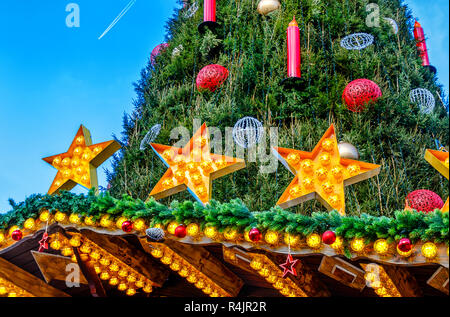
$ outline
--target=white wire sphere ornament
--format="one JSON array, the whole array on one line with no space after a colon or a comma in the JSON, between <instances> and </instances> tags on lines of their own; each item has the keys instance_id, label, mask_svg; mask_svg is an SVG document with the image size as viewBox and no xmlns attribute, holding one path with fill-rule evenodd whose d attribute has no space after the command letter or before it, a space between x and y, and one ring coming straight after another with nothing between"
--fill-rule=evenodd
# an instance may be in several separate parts
<instances>
[{"instance_id":1,"label":"white wire sphere ornament","mask_svg":"<svg viewBox=\"0 0 450 317\"><path fill-rule=\"evenodd\" d=\"M172 50L172 55L173 57L177 57L181 55L181 51L182 52L184 48L182 44L178 45L180 46L175 47L173 51Z\"/></svg>"},{"instance_id":2,"label":"white wire sphere ornament","mask_svg":"<svg viewBox=\"0 0 450 317\"><path fill-rule=\"evenodd\" d=\"M371 34L363 33L355 33L347 36L342 39L340 43L341 47L342 47L348 50L361 50L373 44L374 38Z\"/></svg>"},{"instance_id":3,"label":"white wire sphere ornament","mask_svg":"<svg viewBox=\"0 0 450 317\"><path fill-rule=\"evenodd\" d=\"M435 106L435 99L433 95L429 90L422 88L415 88L417 89L413 89L410 93L410 101L418 105L421 113L428 114L432 112L434 110Z\"/></svg>"},{"instance_id":4,"label":"white wire sphere ornament","mask_svg":"<svg viewBox=\"0 0 450 317\"><path fill-rule=\"evenodd\" d=\"M147 145L155 141L155 140L159 134L161 129L161 124L156 124L151 128L142 140L140 144L140 150L143 151L147 148Z\"/></svg>"},{"instance_id":5,"label":"white wire sphere ornament","mask_svg":"<svg viewBox=\"0 0 450 317\"><path fill-rule=\"evenodd\" d=\"M237 121L233 129L233 138L236 144L244 148L250 148L254 146L259 143L264 133L264 129L262 123L256 119L252 117L245 117Z\"/></svg>"},{"instance_id":6,"label":"white wire sphere ornament","mask_svg":"<svg viewBox=\"0 0 450 317\"><path fill-rule=\"evenodd\" d=\"M196 1L188 8L184 15L185 18L190 18L198 11L199 7L197 1Z\"/></svg>"},{"instance_id":7,"label":"white wire sphere ornament","mask_svg":"<svg viewBox=\"0 0 450 317\"><path fill-rule=\"evenodd\" d=\"M393 29L394 34L397 34L399 30L397 22L393 19L392 18L384 17L383 19L389 24L390 24Z\"/></svg>"}]
</instances>

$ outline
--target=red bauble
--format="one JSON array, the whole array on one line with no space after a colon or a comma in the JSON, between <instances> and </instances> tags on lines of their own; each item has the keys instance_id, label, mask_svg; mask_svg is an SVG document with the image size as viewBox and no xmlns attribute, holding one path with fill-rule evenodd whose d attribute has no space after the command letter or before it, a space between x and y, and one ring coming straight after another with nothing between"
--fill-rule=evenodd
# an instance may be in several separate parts
<instances>
[{"instance_id":1,"label":"red bauble","mask_svg":"<svg viewBox=\"0 0 450 317\"><path fill-rule=\"evenodd\" d=\"M366 105L377 101L382 95L381 90L377 84L370 80L366 79L358 79L349 83L345 89L342 96L343 100L347 106L348 109L353 112L360 112L364 110Z\"/></svg>"},{"instance_id":2,"label":"red bauble","mask_svg":"<svg viewBox=\"0 0 450 317\"><path fill-rule=\"evenodd\" d=\"M333 244L336 240L336 234L332 231L327 231L323 233L322 238L323 243L329 245Z\"/></svg>"},{"instance_id":3,"label":"red bauble","mask_svg":"<svg viewBox=\"0 0 450 317\"><path fill-rule=\"evenodd\" d=\"M151 60L151 65L154 65L156 61L156 57L160 55L161 51L162 52L169 47L169 45L168 43L164 43L157 46L152 50L150 58Z\"/></svg>"},{"instance_id":4,"label":"red bauble","mask_svg":"<svg viewBox=\"0 0 450 317\"><path fill-rule=\"evenodd\" d=\"M254 228L249 231L249 239L254 242L258 242L262 239L262 235L258 228Z\"/></svg>"},{"instance_id":5,"label":"red bauble","mask_svg":"<svg viewBox=\"0 0 450 317\"><path fill-rule=\"evenodd\" d=\"M196 81L198 91L209 90L213 92L224 83L227 78L228 78L229 72L225 67L216 64L212 64L204 67L199 71Z\"/></svg>"},{"instance_id":6,"label":"red bauble","mask_svg":"<svg viewBox=\"0 0 450 317\"><path fill-rule=\"evenodd\" d=\"M440 196L432 191L428 190L420 189L422 190L417 190L412 192L407 196L406 200L407 208L415 209L415 210L426 213L432 212L436 209L440 209L443 207L444 203Z\"/></svg>"},{"instance_id":7,"label":"red bauble","mask_svg":"<svg viewBox=\"0 0 450 317\"><path fill-rule=\"evenodd\" d=\"M21 231L20 230L16 230L12 232L11 237L14 241L18 241L22 239L23 235Z\"/></svg>"},{"instance_id":8,"label":"red bauble","mask_svg":"<svg viewBox=\"0 0 450 317\"><path fill-rule=\"evenodd\" d=\"M179 238L183 238L185 237L187 233L186 230L186 226L184 225L179 225L175 230L174 235Z\"/></svg>"},{"instance_id":9,"label":"red bauble","mask_svg":"<svg viewBox=\"0 0 450 317\"><path fill-rule=\"evenodd\" d=\"M132 231L133 230L133 226L132 222L128 221L124 221L122 224L122 229L123 231L128 233Z\"/></svg>"},{"instance_id":10,"label":"red bauble","mask_svg":"<svg viewBox=\"0 0 450 317\"><path fill-rule=\"evenodd\" d=\"M399 250L406 253L410 251L412 249L412 245L410 240L408 238L404 238L400 240L397 247L398 247Z\"/></svg>"}]
</instances>

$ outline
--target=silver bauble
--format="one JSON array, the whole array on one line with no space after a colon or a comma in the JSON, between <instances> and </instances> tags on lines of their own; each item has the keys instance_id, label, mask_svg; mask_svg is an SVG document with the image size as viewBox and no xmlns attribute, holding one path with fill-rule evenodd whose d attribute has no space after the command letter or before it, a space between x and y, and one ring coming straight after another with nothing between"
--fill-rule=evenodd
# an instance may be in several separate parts
<instances>
[{"instance_id":1,"label":"silver bauble","mask_svg":"<svg viewBox=\"0 0 450 317\"><path fill-rule=\"evenodd\" d=\"M281 6L280 2L277 0L261 0L258 4L257 10L260 14L265 15L266 15L274 11L279 9Z\"/></svg>"},{"instance_id":2,"label":"silver bauble","mask_svg":"<svg viewBox=\"0 0 450 317\"><path fill-rule=\"evenodd\" d=\"M338 144L338 148L340 155L341 158L356 160L360 160L359 159L360 156L358 151L355 146L347 142L341 142Z\"/></svg>"}]
</instances>

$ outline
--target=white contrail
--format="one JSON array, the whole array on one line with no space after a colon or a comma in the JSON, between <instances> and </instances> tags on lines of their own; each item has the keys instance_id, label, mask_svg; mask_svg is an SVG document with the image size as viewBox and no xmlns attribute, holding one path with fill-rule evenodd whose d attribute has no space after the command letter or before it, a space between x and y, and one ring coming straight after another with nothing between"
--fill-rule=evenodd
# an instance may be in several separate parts
<instances>
[{"instance_id":1,"label":"white contrail","mask_svg":"<svg viewBox=\"0 0 450 317\"><path fill-rule=\"evenodd\" d=\"M103 33L98 39L99 40L107 34L128 11L131 7L135 4L136 0L131 0L127 5L114 20Z\"/></svg>"}]
</instances>

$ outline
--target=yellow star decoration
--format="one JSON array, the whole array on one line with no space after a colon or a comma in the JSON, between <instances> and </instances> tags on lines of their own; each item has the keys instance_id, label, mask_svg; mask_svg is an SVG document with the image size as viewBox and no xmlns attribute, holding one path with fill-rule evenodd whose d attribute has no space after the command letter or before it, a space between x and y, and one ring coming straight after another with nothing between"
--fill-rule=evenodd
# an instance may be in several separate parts
<instances>
[{"instance_id":1,"label":"yellow star decoration","mask_svg":"<svg viewBox=\"0 0 450 317\"><path fill-rule=\"evenodd\" d=\"M109 141L92 145L90 131L81 125L67 152L42 159L50 164L58 170L57 174L47 194L54 194L62 190L70 190L78 184L79 184L89 189L94 188L98 189L97 168L121 147L116 141Z\"/></svg>"},{"instance_id":2,"label":"yellow star decoration","mask_svg":"<svg viewBox=\"0 0 450 317\"><path fill-rule=\"evenodd\" d=\"M437 170L445 177L449 180L449 152L446 152L434 150L426 150L425 155L425 159ZM449 198L447 198L447 200L443 207L441 211L445 212L449 212Z\"/></svg>"},{"instance_id":3,"label":"yellow star decoration","mask_svg":"<svg viewBox=\"0 0 450 317\"><path fill-rule=\"evenodd\" d=\"M345 215L345 200L344 187L378 175L380 171L380 165L377 165L353 160L341 158L338 149L337 141L335 133L334 125L331 125L312 152L307 152L290 149L274 147L272 150L274 154L287 169L295 175L294 179L280 198L277 204L284 209L295 206L306 201L316 198L329 210L337 210L341 215Z\"/></svg>"},{"instance_id":4,"label":"yellow star decoration","mask_svg":"<svg viewBox=\"0 0 450 317\"><path fill-rule=\"evenodd\" d=\"M210 146L209 133L206 124L203 124L201 128L195 133L193 137L183 148L179 148L152 143L151 146L155 152L163 161L168 168L166 172L153 189L149 196L158 199L164 198L178 193L187 189L201 204L206 205L211 199L212 181L216 179L241 169L245 167L245 161L241 159L220 155L210 153Z\"/></svg>"}]
</instances>

